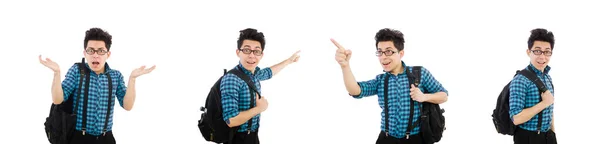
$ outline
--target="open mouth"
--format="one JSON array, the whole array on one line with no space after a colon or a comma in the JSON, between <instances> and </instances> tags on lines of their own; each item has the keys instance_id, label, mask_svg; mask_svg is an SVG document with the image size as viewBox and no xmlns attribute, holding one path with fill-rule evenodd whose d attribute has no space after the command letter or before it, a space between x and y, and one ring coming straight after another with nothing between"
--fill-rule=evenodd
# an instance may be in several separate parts
<instances>
[{"instance_id":1,"label":"open mouth","mask_svg":"<svg viewBox=\"0 0 600 144\"><path fill-rule=\"evenodd\" d=\"M537 62L538 64L542 64L542 65L546 63L547 62Z\"/></svg>"},{"instance_id":2,"label":"open mouth","mask_svg":"<svg viewBox=\"0 0 600 144\"><path fill-rule=\"evenodd\" d=\"M92 64L95 68L96 67L101 63L97 62L92 62Z\"/></svg>"},{"instance_id":3,"label":"open mouth","mask_svg":"<svg viewBox=\"0 0 600 144\"><path fill-rule=\"evenodd\" d=\"M389 62L385 63L387 62L381 63L381 64L385 66L389 65L390 63L391 65L391 61Z\"/></svg>"},{"instance_id":4,"label":"open mouth","mask_svg":"<svg viewBox=\"0 0 600 144\"><path fill-rule=\"evenodd\" d=\"M257 62L250 62L246 61L247 64L255 64Z\"/></svg>"}]
</instances>

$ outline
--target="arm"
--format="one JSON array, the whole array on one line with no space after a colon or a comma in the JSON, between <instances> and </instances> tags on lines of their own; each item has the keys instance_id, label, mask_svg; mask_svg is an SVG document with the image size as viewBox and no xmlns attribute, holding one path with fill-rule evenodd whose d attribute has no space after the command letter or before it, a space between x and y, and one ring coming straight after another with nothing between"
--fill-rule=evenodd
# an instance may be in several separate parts
<instances>
[{"instance_id":1,"label":"arm","mask_svg":"<svg viewBox=\"0 0 600 144\"><path fill-rule=\"evenodd\" d=\"M422 67L422 72L421 70L422 76L422 81L424 85L424 89L428 92L434 92L436 93L431 93L425 94L425 98L426 96L427 98L426 102L428 102L436 104L441 104L447 101L448 97L448 91L444 88L440 82L435 79L435 78L426 68Z\"/></svg>"},{"instance_id":2,"label":"arm","mask_svg":"<svg viewBox=\"0 0 600 144\"><path fill-rule=\"evenodd\" d=\"M349 66L345 66L347 67L342 67L343 78L345 86L346 89L349 94L353 96L357 96L361 94L361 88L359 84L357 82ZM376 92L376 89L375 90Z\"/></svg>"},{"instance_id":3,"label":"arm","mask_svg":"<svg viewBox=\"0 0 600 144\"><path fill-rule=\"evenodd\" d=\"M136 79L134 78L129 78L129 80L126 89L126 93L123 99L122 107L126 110L129 111L132 109L135 102L136 94L135 83Z\"/></svg>"},{"instance_id":4,"label":"arm","mask_svg":"<svg viewBox=\"0 0 600 144\"><path fill-rule=\"evenodd\" d=\"M554 126L554 121L555 121L554 117L554 113L553 113L551 125L551 130L554 132L556 132Z\"/></svg>"},{"instance_id":5,"label":"arm","mask_svg":"<svg viewBox=\"0 0 600 144\"><path fill-rule=\"evenodd\" d=\"M245 83L241 80L236 79L235 75L227 74L222 78L220 88L221 94L221 98L223 113L223 118L226 122L229 127L235 127L243 124L249 120L253 117L259 114L262 111L257 107L255 107L245 111L239 111L238 105L239 91L241 90L241 86Z\"/></svg>"},{"instance_id":6,"label":"arm","mask_svg":"<svg viewBox=\"0 0 600 144\"><path fill-rule=\"evenodd\" d=\"M61 83L60 71L54 73L54 77L53 79L51 93L52 91L52 99L54 104L58 104L62 103L64 99L64 95Z\"/></svg>"},{"instance_id":7,"label":"arm","mask_svg":"<svg viewBox=\"0 0 600 144\"><path fill-rule=\"evenodd\" d=\"M428 94L424 94L429 98L425 101L428 102L436 104L441 104L447 101L447 96L446 92L436 92L438 93Z\"/></svg>"},{"instance_id":8,"label":"arm","mask_svg":"<svg viewBox=\"0 0 600 144\"><path fill-rule=\"evenodd\" d=\"M291 61L290 61L286 59L286 60L283 61L270 67L272 71L272 74L275 75L278 73L284 68L288 65L291 64Z\"/></svg>"},{"instance_id":9,"label":"arm","mask_svg":"<svg viewBox=\"0 0 600 144\"><path fill-rule=\"evenodd\" d=\"M510 84L510 89L509 106L510 108L509 113L515 125L519 125L524 123L528 121L545 108L550 105L543 101L529 108L525 108L525 102L526 90L532 85L527 83L527 79L522 76L517 76Z\"/></svg>"},{"instance_id":10,"label":"arm","mask_svg":"<svg viewBox=\"0 0 600 144\"><path fill-rule=\"evenodd\" d=\"M301 51L297 51L289 58L277 64L270 67L272 71L272 75L276 75L278 73L284 68L288 65L294 62L297 62L299 58L298 53Z\"/></svg>"},{"instance_id":11,"label":"arm","mask_svg":"<svg viewBox=\"0 0 600 144\"><path fill-rule=\"evenodd\" d=\"M58 72L54 74L54 78L52 86L52 90L53 100L54 104L59 104L63 102L69 98L69 97L75 90L78 86L79 80L79 69L77 65L75 65L70 68L67 73L64 80L60 83L60 72Z\"/></svg>"}]
</instances>

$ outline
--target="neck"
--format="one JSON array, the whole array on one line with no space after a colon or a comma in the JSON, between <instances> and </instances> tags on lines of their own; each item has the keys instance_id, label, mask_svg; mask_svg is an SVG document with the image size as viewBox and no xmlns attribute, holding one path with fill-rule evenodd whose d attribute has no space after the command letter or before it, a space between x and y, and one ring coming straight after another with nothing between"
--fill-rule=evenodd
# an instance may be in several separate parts
<instances>
[{"instance_id":1,"label":"neck","mask_svg":"<svg viewBox=\"0 0 600 144\"><path fill-rule=\"evenodd\" d=\"M93 71L98 75L99 75L104 72L105 72L105 68L102 68L102 69L98 71Z\"/></svg>"},{"instance_id":2,"label":"neck","mask_svg":"<svg viewBox=\"0 0 600 144\"><path fill-rule=\"evenodd\" d=\"M397 75L404 71L404 69L403 65L400 64L397 68L391 70L390 73L394 75Z\"/></svg>"}]
</instances>

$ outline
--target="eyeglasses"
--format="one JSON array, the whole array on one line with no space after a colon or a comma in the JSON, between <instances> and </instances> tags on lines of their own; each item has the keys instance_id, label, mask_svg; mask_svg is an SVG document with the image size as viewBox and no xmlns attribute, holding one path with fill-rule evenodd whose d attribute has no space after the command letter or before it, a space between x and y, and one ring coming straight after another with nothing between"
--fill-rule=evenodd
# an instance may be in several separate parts
<instances>
[{"instance_id":1,"label":"eyeglasses","mask_svg":"<svg viewBox=\"0 0 600 144\"><path fill-rule=\"evenodd\" d=\"M99 55L105 55L108 51L104 49L101 49L95 50L91 48L87 49L84 51L89 55L94 55L92 54L97 53Z\"/></svg>"},{"instance_id":2,"label":"eyeglasses","mask_svg":"<svg viewBox=\"0 0 600 144\"><path fill-rule=\"evenodd\" d=\"M241 51L245 54L250 54L252 53L256 56L261 56L263 54L262 50L258 50L244 49L238 49Z\"/></svg>"},{"instance_id":3,"label":"eyeglasses","mask_svg":"<svg viewBox=\"0 0 600 144\"><path fill-rule=\"evenodd\" d=\"M382 55L383 54L387 55L385 56L390 56L394 54L394 53L398 53L395 51L390 50L382 51L378 51L380 50L376 51L376 56L378 57Z\"/></svg>"},{"instance_id":4,"label":"eyeglasses","mask_svg":"<svg viewBox=\"0 0 600 144\"><path fill-rule=\"evenodd\" d=\"M542 53L547 56L551 56L552 55L552 51L548 51L536 50L530 50L536 55L541 55Z\"/></svg>"}]
</instances>

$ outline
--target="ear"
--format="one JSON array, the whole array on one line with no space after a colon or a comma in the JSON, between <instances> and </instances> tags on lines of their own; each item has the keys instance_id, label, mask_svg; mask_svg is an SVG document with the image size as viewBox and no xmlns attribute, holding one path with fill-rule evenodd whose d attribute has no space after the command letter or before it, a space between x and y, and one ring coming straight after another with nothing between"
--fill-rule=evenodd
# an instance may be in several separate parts
<instances>
[{"instance_id":1,"label":"ear","mask_svg":"<svg viewBox=\"0 0 600 144\"><path fill-rule=\"evenodd\" d=\"M242 52L238 49L236 49L236 55L238 58L242 58L240 56L240 52Z\"/></svg>"},{"instance_id":2,"label":"ear","mask_svg":"<svg viewBox=\"0 0 600 144\"><path fill-rule=\"evenodd\" d=\"M108 51L107 54L107 59L110 57L111 53L111 51Z\"/></svg>"},{"instance_id":3,"label":"ear","mask_svg":"<svg viewBox=\"0 0 600 144\"><path fill-rule=\"evenodd\" d=\"M402 59L404 55L404 50L402 50L398 52L400 59Z\"/></svg>"},{"instance_id":4,"label":"ear","mask_svg":"<svg viewBox=\"0 0 600 144\"><path fill-rule=\"evenodd\" d=\"M531 53L530 49L527 49L526 52L527 56L530 57L531 57Z\"/></svg>"}]
</instances>

